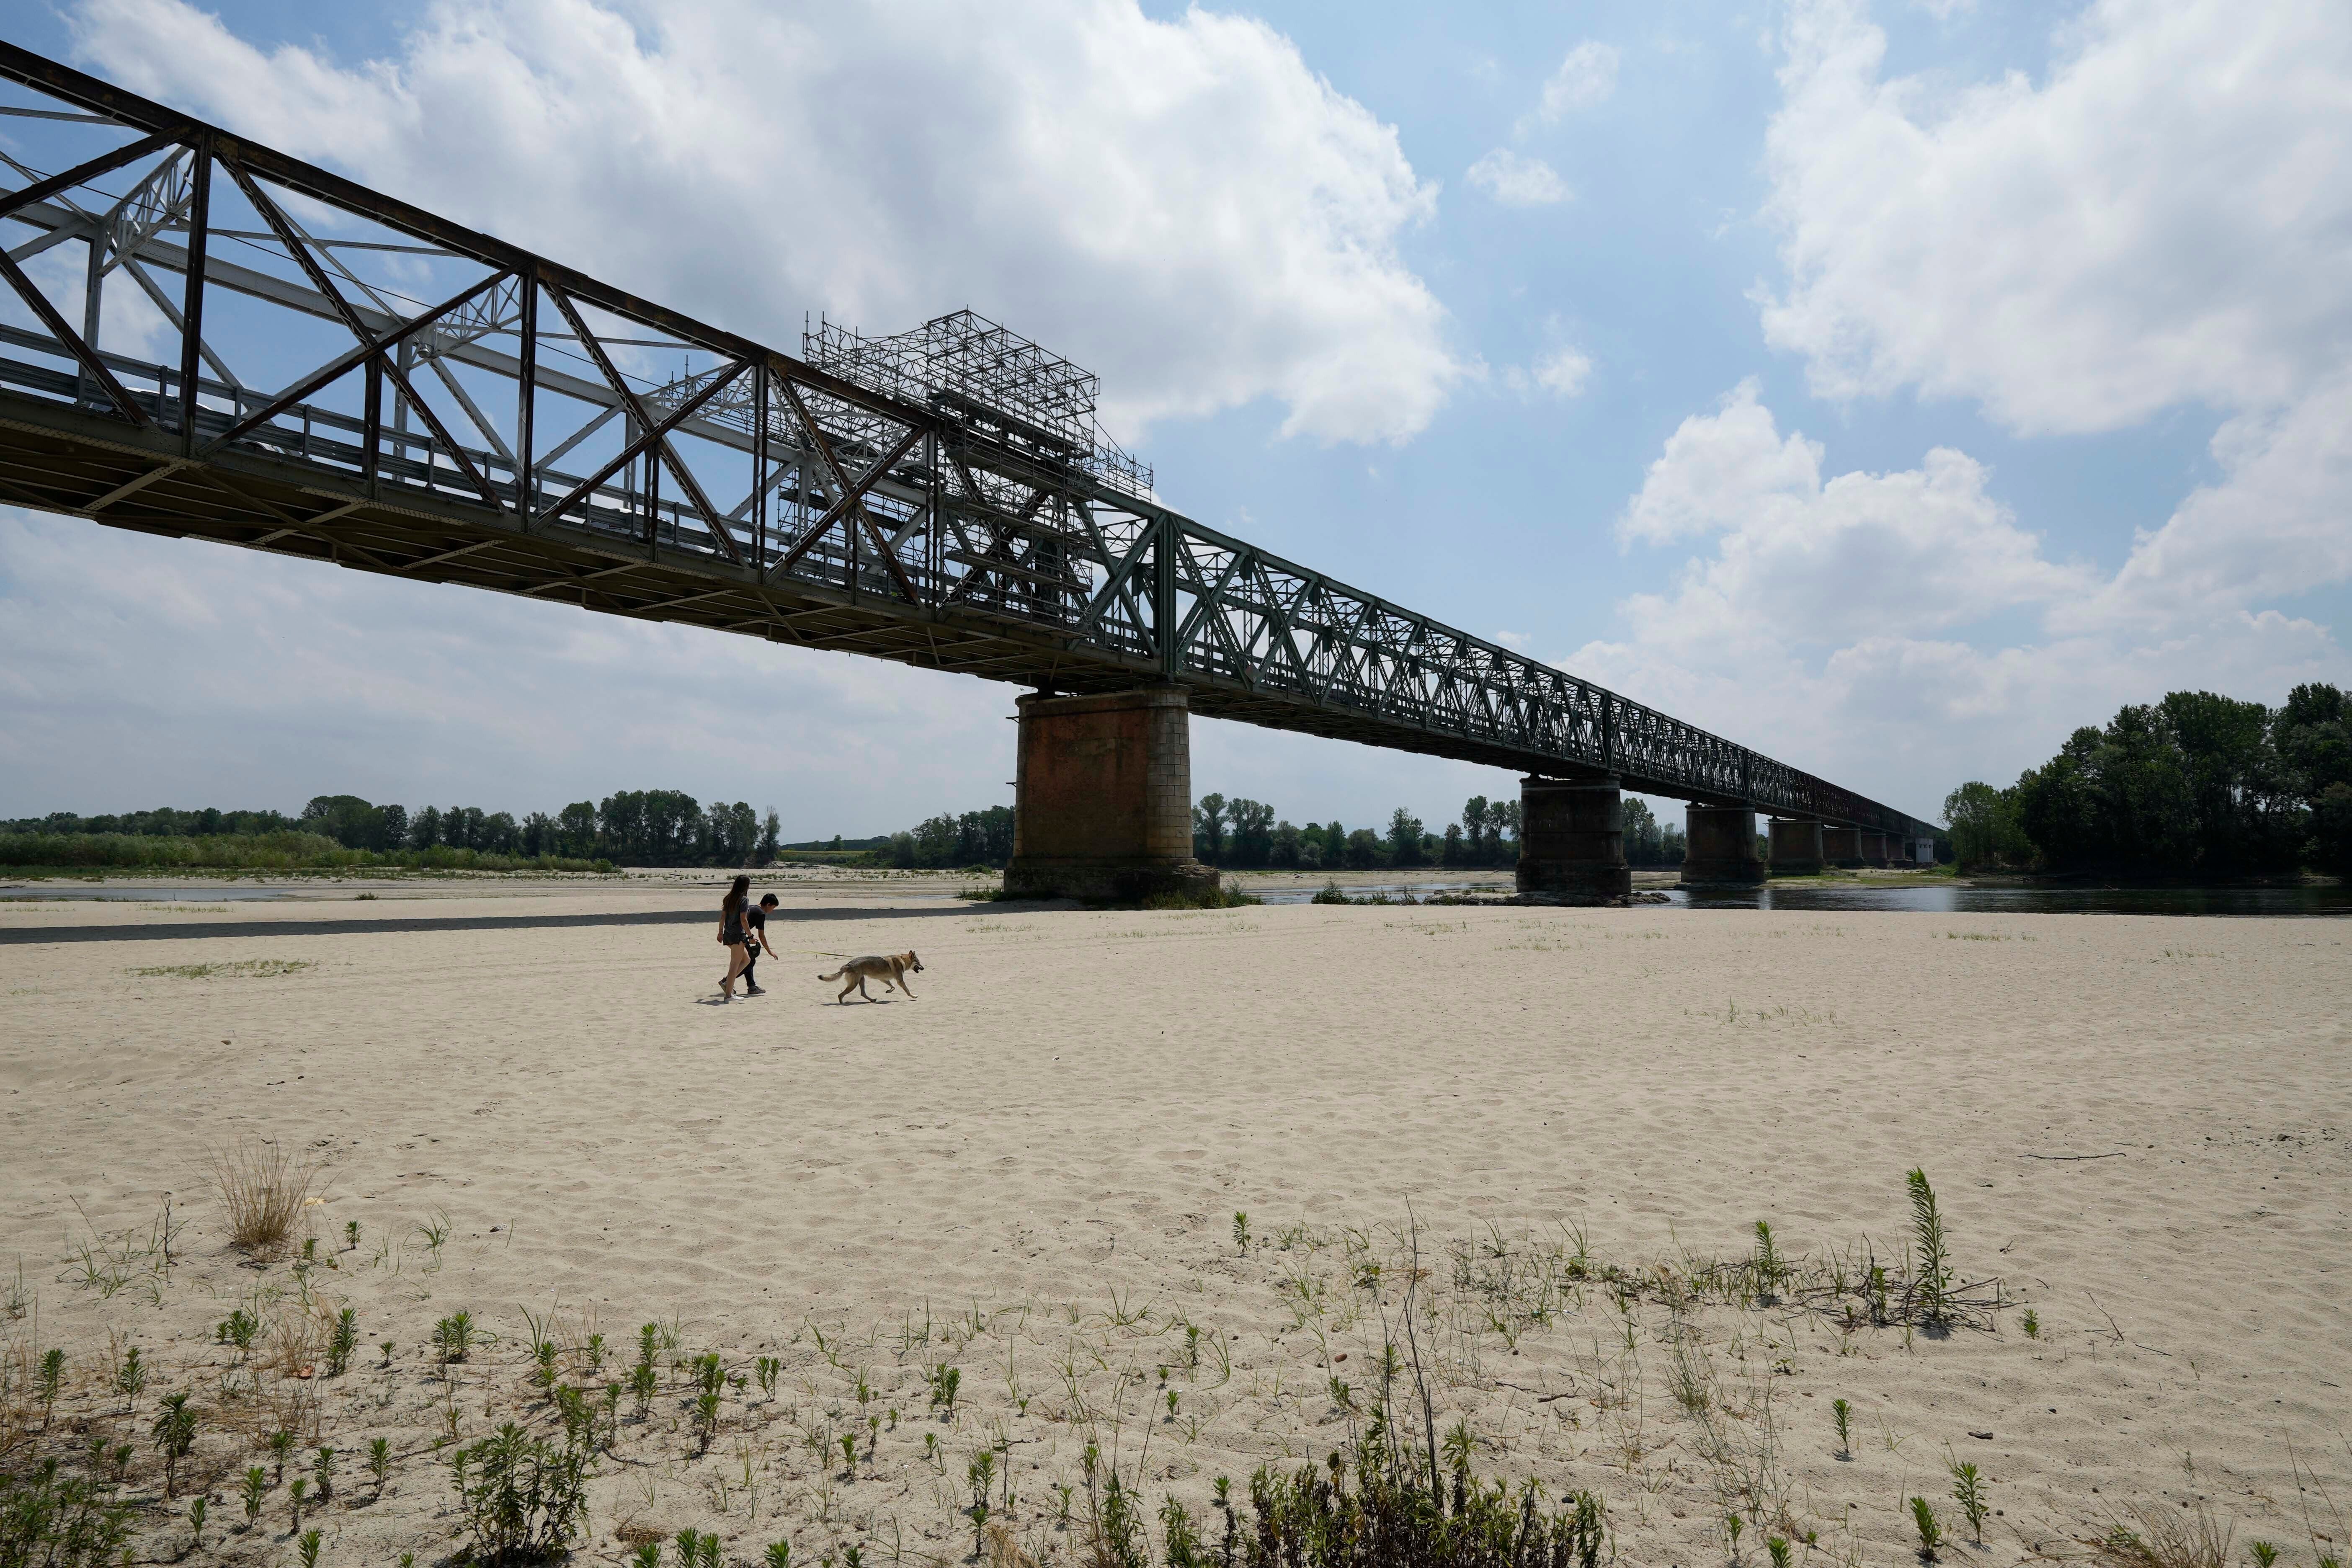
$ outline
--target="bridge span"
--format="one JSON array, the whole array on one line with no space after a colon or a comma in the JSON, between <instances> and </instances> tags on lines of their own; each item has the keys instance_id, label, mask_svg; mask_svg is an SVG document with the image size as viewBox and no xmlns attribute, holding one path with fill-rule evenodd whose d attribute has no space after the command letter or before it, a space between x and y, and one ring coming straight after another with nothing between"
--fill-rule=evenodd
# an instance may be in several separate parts
<instances>
[{"instance_id":1,"label":"bridge span","mask_svg":"<svg viewBox=\"0 0 2352 1568\"><path fill-rule=\"evenodd\" d=\"M820 321L790 356L10 45L0 43L0 500L144 532L209 540L414 580L449 583L1022 684L1013 889L1129 897L1214 878L1191 860L1188 725L1191 712L1517 770L1523 776L1522 889L1605 900L1629 889L1618 824L1621 789L1689 802L1692 883L1760 880L1756 813L1771 814L1770 861L1782 868L1923 859L1935 826L1192 521L1160 503L1150 471L1102 433L1094 376L969 310L879 339Z\"/></svg>"}]
</instances>

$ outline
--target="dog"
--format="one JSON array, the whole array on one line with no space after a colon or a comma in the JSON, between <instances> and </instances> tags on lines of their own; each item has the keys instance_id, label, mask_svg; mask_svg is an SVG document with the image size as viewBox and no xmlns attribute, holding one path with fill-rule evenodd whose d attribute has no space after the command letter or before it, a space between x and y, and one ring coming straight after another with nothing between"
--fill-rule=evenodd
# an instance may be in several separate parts
<instances>
[{"instance_id":1,"label":"dog","mask_svg":"<svg viewBox=\"0 0 2352 1568\"><path fill-rule=\"evenodd\" d=\"M925 967L912 950L900 953L849 959L838 971L816 977L824 982L845 979L836 1002L844 1005L853 988L866 1001L876 1000L864 989L866 979L877 980L913 999L913 994L905 984L908 972L922 973Z\"/></svg>"}]
</instances>

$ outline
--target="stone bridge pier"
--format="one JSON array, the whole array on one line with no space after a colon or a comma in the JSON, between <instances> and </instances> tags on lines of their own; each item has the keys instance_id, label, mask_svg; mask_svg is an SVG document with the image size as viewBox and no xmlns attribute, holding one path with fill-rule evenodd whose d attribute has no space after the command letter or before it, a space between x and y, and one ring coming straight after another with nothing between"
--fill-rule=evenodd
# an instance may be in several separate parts
<instances>
[{"instance_id":1,"label":"stone bridge pier","mask_svg":"<svg viewBox=\"0 0 2352 1568\"><path fill-rule=\"evenodd\" d=\"M1003 883L1011 896L1131 902L1170 894L1201 899L1217 889L1219 874L1193 858L1187 695L1181 687L1167 685L1078 698L1033 694L1017 699L1019 730L1013 848Z\"/></svg>"},{"instance_id":2,"label":"stone bridge pier","mask_svg":"<svg viewBox=\"0 0 2352 1568\"><path fill-rule=\"evenodd\" d=\"M1860 830L1856 827L1824 825L1822 830L1823 855L1827 864L1846 868L1858 868L1863 864Z\"/></svg>"},{"instance_id":3,"label":"stone bridge pier","mask_svg":"<svg viewBox=\"0 0 2352 1568\"><path fill-rule=\"evenodd\" d=\"M1816 875L1824 868L1824 825L1815 820L1774 818L1770 824L1770 869L1780 875Z\"/></svg>"},{"instance_id":4,"label":"stone bridge pier","mask_svg":"<svg viewBox=\"0 0 2352 1568\"><path fill-rule=\"evenodd\" d=\"M1623 854L1620 780L1570 780L1529 776L1522 779L1521 852L1515 877L1519 892L1554 894L1573 901L1612 901L1631 897L1632 874Z\"/></svg>"},{"instance_id":5,"label":"stone bridge pier","mask_svg":"<svg viewBox=\"0 0 2352 1568\"><path fill-rule=\"evenodd\" d=\"M1690 805L1686 809L1686 851L1680 881L1686 887L1752 886L1765 881L1766 870L1758 850L1753 808Z\"/></svg>"}]
</instances>

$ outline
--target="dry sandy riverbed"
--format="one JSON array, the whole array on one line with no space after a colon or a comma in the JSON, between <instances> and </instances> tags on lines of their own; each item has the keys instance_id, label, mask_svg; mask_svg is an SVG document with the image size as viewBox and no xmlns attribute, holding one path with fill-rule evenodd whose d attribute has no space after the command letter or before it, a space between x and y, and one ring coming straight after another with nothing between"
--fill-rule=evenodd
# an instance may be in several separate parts
<instances>
[{"instance_id":1,"label":"dry sandy riverbed","mask_svg":"<svg viewBox=\"0 0 2352 1568\"><path fill-rule=\"evenodd\" d=\"M332 1500L305 1512L329 1565L442 1560L463 1540L446 1455L508 1420L554 1427L530 1373L528 1313L551 1324L563 1380L601 1391L656 1329L658 1391L596 1463L583 1562L621 1563L656 1531L717 1531L735 1563L788 1538L796 1561L952 1560L971 1552L970 1462L1000 1454L992 1507L1037 1557L1073 1559L1087 1510L1082 1452L1206 1516L1214 1478L1328 1458L1376 1402L1419 1225L1421 1342L1441 1433L1462 1422L1482 1473L1601 1493L1618 1562L1720 1563L1735 1511L1749 1561L1767 1532L1791 1536L1797 1562L1893 1563L1916 1544L1905 1500L1930 1498L1962 1563L2074 1553L2137 1508L2204 1507L2296 1564L2346 1552L2352 1430L2352 955L2336 921L1293 906L1189 914L992 909L797 889L762 999L706 1006L719 950L686 924L306 934L317 920L435 913L420 900L121 911L150 928L268 918L270 935L0 945L0 1279L17 1278L6 1321L8 1468L53 1451L78 1473L94 1437L128 1445L147 1559L181 1550L187 1483L167 1516L149 1423L163 1391L192 1392L211 1557L293 1562L289 1489L272 1483L247 1529L236 1483L280 1424L339 1450ZM205 1151L253 1133L324 1161L314 1266L241 1260L202 1174ZM1962 1279L2000 1281L1999 1314L1941 1338L1856 1314L1863 1269L1904 1256L1910 1167L1933 1180ZM704 891L571 889L439 906L467 917L694 906ZM916 999L834 1007L830 955L914 947ZM693 1429L689 1357L711 1351L730 1375L707 1454ZM462 1309L496 1339L446 1370L429 1352L435 1323ZM362 1346L343 1376L324 1376L317 1324L349 1306ZM1992 1512L1978 1544L1951 1495L1948 1461L1978 1465ZM1749 1267L1759 1217L1798 1272L1765 1303ZM68 1359L47 1431L24 1374L50 1347ZM215 1337L241 1304L266 1321L248 1360ZM182 1228L167 1278L149 1243L166 1191ZM89 922L84 905L7 912L9 929ZM133 1344L153 1373L134 1400L109 1385ZM933 1408L937 1367L958 1370L952 1410ZM379 1489L365 1451L381 1436L393 1462Z\"/></svg>"}]
</instances>

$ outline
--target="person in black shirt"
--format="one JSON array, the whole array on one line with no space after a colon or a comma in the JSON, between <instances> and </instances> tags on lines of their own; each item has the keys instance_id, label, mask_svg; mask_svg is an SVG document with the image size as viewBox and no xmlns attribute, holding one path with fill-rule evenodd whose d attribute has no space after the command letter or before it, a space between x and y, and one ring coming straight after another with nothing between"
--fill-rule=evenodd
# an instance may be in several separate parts
<instances>
[{"instance_id":1,"label":"person in black shirt","mask_svg":"<svg viewBox=\"0 0 2352 1568\"><path fill-rule=\"evenodd\" d=\"M747 909L744 915L749 958L742 973L747 995L764 994L764 989L756 984L755 972L759 957L765 952L772 956L772 949L768 946L765 923L767 912L779 905L777 895L771 893L761 896L757 907Z\"/></svg>"}]
</instances>

